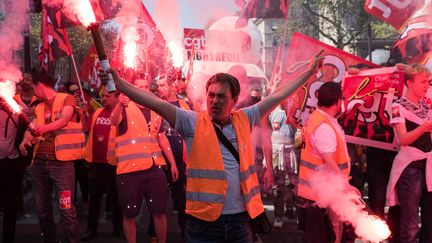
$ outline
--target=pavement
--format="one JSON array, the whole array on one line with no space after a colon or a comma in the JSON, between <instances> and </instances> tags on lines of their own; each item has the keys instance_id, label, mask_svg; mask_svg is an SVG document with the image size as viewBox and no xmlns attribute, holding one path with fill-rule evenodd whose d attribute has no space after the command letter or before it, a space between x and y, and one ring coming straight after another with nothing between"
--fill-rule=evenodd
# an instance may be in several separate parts
<instances>
[{"instance_id":1,"label":"pavement","mask_svg":"<svg viewBox=\"0 0 432 243\"><path fill-rule=\"evenodd\" d=\"M33 193L30 191L25 194L24 200L25 210L25 214L18 220L16 230L16 243L42 242L35 209ZM259 235L259 242L278 243L294 243L301 242L302 232L296 229L297 219L285 220L284 224L282 228L273 228L272 232L268 235ZM114 243L127 242L123 236L113 236L111 222L107 220L107 216L104 211L100 218L100 222L98 232L98 236L88 242L102 243L103 242L110 242ZM180 236L180 230L177 221L177 215L171 211L172 205L170 201L168 217L168 228L167 243L175 243L184 242ZM137 218L137 242L150 242L150 237L147 233L147 228L149 221L149 214L144 204L141 216ZM57 224L58 241L66 242L63 235L59 212L58 211L57 202L53 200L55 220ZM79 205L77 207L79 218L80 233L84 233L86 229L87 223L86 209ZM263 199L270 222L274 221L273 207L270 199ZM104 205L102 205L101 209L105 209ZM2 222L1 218L0 227Z\"/></svg>"}]
</instances>

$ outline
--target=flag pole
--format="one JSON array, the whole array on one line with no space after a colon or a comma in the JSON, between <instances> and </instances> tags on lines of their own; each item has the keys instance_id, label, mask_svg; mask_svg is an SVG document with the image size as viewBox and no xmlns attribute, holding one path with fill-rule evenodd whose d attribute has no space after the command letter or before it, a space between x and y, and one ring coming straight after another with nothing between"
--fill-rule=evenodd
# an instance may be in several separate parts
<instances>
[{"instance_id":1,"label":"flag pole","mask_svg":"<svg viewBox=\"0 0 432 243\"><path fill-rule=\"evenodd\" d=\"M288 17L286 17L284 21L284 27L283 36L283 40L281 44L282 46L281 56L282 54L280 65L280 71L283 70L284 65L285 63L284 61L285 49L284 47L286 43L286 39L287 39L286 37L287 33Z\"/></svg>"},{"instance_id":2,"label":"flag pole","mask_svg":"<svg viewBox=\"0 0 432 243\"><path fill-rule=\"evenodd\" d=\"M83 99L83 104L86 105L87 105L87 102L84 96L83 89L82 87L80 78L78 72L76 64L73 53L71 51L71 55L70 55L74 69L77 80L79 86L81 97L82 101Z\"/></svg>"},{"instance_id":3,"label":"flag pole","mask_svg":"<svg viewBox=\"0 0 432 243\"><path fill-rule=\"evenodd\" d=\"M279 46L278 49L277 57L276 58L276 62L280 61L279 65L279 69L278 72L276 72L278 63L275 63L270 81L270 85L271 91L272 93L275 89L275 87L273 87L275 84L275 79L278 78L277 76L280 72L282 75L284 64L285 64L284 59L285 52L284 48L286 41L286 36L287 28L288 18L285 18L284 23L284 27L282 41ZM278 77L280 78L282 78L282 77Z\"/></svg>"}]
</instances>

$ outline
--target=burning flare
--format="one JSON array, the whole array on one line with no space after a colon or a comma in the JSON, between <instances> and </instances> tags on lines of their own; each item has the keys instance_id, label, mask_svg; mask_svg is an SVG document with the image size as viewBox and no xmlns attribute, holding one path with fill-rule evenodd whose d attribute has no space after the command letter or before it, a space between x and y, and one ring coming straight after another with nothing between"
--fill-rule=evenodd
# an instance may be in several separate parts
<instances>
[{"instance_id":1,"label":"burning flare","mask_svg":"<svg viewBox=\"0 0 432 243\"><path fill-rule=\"evenodd\" d=\"M182 66L183 64L183 50L178 43L172 41L168 43L168 47L171 53L173 64L173 66L177 68Z\"/></svg>"},{"instance_id":2,"label":"burning flare","mask_svg":"<svg viewBox=\"0 0 432 243\"><path fill-rule=\"evenodd\" d=\"M139 40L139 36L135 27L133 26L129 26L125 31L123 37L122 35L123 47L124 65L129 68L135 69L137 66L137 56L138 48L137 43Z\"/></svg>"},{"instance_id":3,"label":"burning flare","mask_svg":"<svg viewBox=\"0 0 432 243\"><path fill-rule=\"evenodd\" d=\"M74 3L75 11L76 15L80 22L87 27L91 24L96 22L96 18L89 0L71 0L68 2Z\"/></svg>"},{"instance_id":4,"label":"burning flare","mask_svg":"<svg viewBox=\"0 0 432 243\"><path fill-rule=\"evenodd\" d=\"M379 242L388 238L391 233L386 223L377 216L369 214L366 209L366 205L361 198L361 194L353 187L348 182L348 178L340 173L336 173L324 165L320 169L315 172L313 177L311 178L310 185L317 197L316 204L319 207L324 208L328 208L334 212L338 216L341 221L348 222L353 225L355 232L361 239L373 242Z\"/></svg>"},{"instance_id":5,"label":"burning flare","mask_svg":"<svg viewBox=\"0 0 432 243\"><path fill-rule=\"evenodd\" d=\"M10 81L11 80L7 80L3 82L0 82L0 95L9 105L13 111L13 112L18 113L19 113L23 110L22 109L18 103L17 103L13 97L14 97L15 91L15 86L14 82Z\"/></svg>"}]
</instances>

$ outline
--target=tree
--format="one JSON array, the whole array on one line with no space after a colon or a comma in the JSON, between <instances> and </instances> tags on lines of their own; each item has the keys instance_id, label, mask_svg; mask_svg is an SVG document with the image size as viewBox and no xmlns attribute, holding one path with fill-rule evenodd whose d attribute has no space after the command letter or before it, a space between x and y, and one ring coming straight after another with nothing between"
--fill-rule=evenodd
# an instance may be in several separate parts
<instances>
[{"instance_id":1,"label":"tree","mask_svg":"<svg viewBox=\"0 0 432 243\"><path fill-rule=\"evenodd\" d=\"M360 35L367 32L368 18L367 14L364 12L363 8L365 1L363 0L294 0L291 2L301 2L302 7L306 10L308 14L305 17L309 25L321 36L331 42L335 46L340 49L344 49L344 47L350 46Z\"/></svg>"}]
</instances>

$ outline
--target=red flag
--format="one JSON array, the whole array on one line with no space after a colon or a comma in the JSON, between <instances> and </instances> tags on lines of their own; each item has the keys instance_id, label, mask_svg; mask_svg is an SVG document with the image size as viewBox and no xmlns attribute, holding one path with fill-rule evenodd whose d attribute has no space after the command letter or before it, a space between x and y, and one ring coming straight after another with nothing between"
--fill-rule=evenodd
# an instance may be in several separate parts
<instances>
[{"instance_id":1,"label":"red flag","mask_svg":"<svg viewBox=\"0 0 432 243\"><path fill-rule=\"evenodd\" d=\"M139 38L137 42L137 67L135 71L143 73L149 72L150 76L152 77L156 76L156 69L164 70L166 51L166 44L161 32L157 29L156 24L151 16L143 4L141 10L136 19L136 23L132 26L136 28ZM124 68L124 60L125 58L123 54L123 38L120 36L112 64L117 68ZM123 26L122 36L124 34L124 30L130 26ZM142 54L146 53L146 55Z\"/></svg>"},{"instance_id":2,"label":"red flag","mask_svg":"<svg viewBox=\"0 0 432 243\"><path fill-rule=\"evenodd\" d=\"M282 74L282 80L289 82L305 71L309 64L309 60L320 51L324 49L323 57L325 57L321 69L314 75L309 78L305 85L304 85L288 99L287 107L286 108L289 121L293 123L298 122L305 122L317 104L316 92L323 83L331 81L341 83L345 72L350 67L364 68L365 67L377 67L379 66L361 58L316 40L300 33L295 32L292 38L290 46L287 52L286 61Z\"/></svg>"},{"instance_id":3,"label":"red flag","mask_svg":"<svg viewBox=\"0 0 432 243\"><path fill-rule=\"evenodd\" d=\"M287 18L288 14L288 0L250 0L243 5L242 11L236 24L236 28L240 28L246 25L249 18ZM236 3L239 4L238 0Z\"/></svg>"},{"instance_id":4,"label":"red flag","mask_svg":"<svg viewBox=\"0 0 432 243\"><path fill-rule=\"evenodd\" d=\"M45 9L42 12L41 35L41 43L38 58L41 64L41 68L47 70L50 63L55 59L65 56L71 56L72 52L67 33L65 29L55 28L52 23Z\"/></svg>"},{"instance_id":5,"label":"red flag","mask_svg":"<svg viewBox=\"0 0 432 243\"><path fill-rule=\"evenodd\" d=\"M403 59L408 63L419 63L430 50L432 46L431 44L432 24L431 16L430 14L432 10L432 1L428 1L418 10L414 14L409 20L407 24L403 29L393 48L393 54L394 56L396 51L400 56Z\"/></svg>"},{"instance_id":6,"label":"red flag","mask_svg":"<svg viewBox=\"0 0 432 243\"><path fill-rule=\"evenodd\" d=\"M97 53L94 44L89 50L87 53L86 57L85 57L81 66L80 72L80 76L81 80L83 80L89 83L90 87L96 90L98 89L100 85L100 81L98 77L98 70L100 66Z\"/></svg>"},{"instance_id":7,"label":"red flag","mask_svg":"<svg viewBox=\"0 0 432 243\"><path fill-rule=\"evenodd\" d=\"M381 0L366 0L364 7L365 11L376 17L381 20L391 25L399 31L406 23L409 19L411 15L413 15L418 7L424 5L424 0L408 1Z\"/></svg>"}]
</instances>

